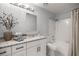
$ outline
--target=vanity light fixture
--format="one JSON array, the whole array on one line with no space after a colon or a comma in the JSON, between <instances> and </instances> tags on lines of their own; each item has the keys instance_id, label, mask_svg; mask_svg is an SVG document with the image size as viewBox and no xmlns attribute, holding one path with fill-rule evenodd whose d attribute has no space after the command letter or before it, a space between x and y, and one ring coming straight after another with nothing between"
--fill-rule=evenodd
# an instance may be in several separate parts
<instances>
[{"instance_id":1,"label":"vanity light fixture","mask_svg":"<svg viewBox=\"0 0 79 59\"><path fill-rule=\"evenodd\" d=\"M9 3L11 4L19 7L30 11L33 12L35 11L33 7L32 8L29 4L19 3Z\"/></svg>"},{"instance_id":2,"label":"vanity light fixture","mask_svg":"<svg viewBox=\"0 0 79 59\"><path fill-rule=\"evenodd\" d=\"M46 7L48 6L48 3L43 3L43 6Z\"/></svg>"},{"instance_id":3,"label":"vanity light fixture","mask_svg":"<svg viewBox=\"0 0 79 59\"><path fill-rule=\"evenodd\" d=\"M26 4L24 4L26 8L30 8L30 5Z\"/></svg>"},{"instance_id":4,"label":"vanity light fixture","mask_svg":"<svg viewBox=\"0 0 79 59\"><path fill-rule=\"evenodd\" d=\"M67 23L65 24L69 24L69 21L68 20L64 21Z\"/></svg>"}]
</instances>

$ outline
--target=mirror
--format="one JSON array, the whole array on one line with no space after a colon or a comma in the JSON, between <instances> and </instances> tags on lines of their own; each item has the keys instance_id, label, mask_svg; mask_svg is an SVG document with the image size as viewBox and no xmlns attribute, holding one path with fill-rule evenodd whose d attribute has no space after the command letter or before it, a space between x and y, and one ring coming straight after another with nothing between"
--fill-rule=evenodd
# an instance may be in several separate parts
<instances>
[{"instance_id":1,"label":"mirror","mask_svg":"<svg viewBox=\"0 0 79 59\"><path fill-rule=\"evenodd\" d=\"M26 20L27 20L26 23L27 23L26 27L27 27L27 30L28 32L36 32L37 31L37 16L32 14L34 14L26 13ZM28 22L27 21L28 21Z\"/></svg>"}]
</instances>

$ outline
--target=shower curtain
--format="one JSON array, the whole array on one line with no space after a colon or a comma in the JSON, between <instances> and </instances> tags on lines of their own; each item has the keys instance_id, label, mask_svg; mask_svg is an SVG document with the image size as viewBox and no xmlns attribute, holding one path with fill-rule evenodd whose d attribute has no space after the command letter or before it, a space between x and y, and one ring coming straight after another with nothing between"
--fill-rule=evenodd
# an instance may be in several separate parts
<instances>
[{"instance_id":1,"label":"shower curtain","mask_svg":"<svg viewBox=\"0 0 79 59\"><path fill-rule=\"evenodd\" d=\"M74 10L73 9L71 13L72 23L72 56L79 56L79 9L75 9Z\"/></svg>"}]
</instances>

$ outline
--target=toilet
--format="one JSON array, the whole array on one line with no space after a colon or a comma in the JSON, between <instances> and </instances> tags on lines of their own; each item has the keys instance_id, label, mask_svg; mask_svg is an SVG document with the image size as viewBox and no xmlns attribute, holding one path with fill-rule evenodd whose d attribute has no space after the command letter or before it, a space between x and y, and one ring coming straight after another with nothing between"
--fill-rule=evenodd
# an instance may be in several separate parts
<instances>
[{"instance_id":1,"label":"toilet","mask_svg":"<svg viewBox=\"0 0 79 59\"><path fill-rule=\"evenodd\" d=\"M53 43L48 43L47 46L48 51L47 49L48 53L47 55L50 56L55 56L56 44L55 43L51 44Z\"/></svg>"}]
</instances>

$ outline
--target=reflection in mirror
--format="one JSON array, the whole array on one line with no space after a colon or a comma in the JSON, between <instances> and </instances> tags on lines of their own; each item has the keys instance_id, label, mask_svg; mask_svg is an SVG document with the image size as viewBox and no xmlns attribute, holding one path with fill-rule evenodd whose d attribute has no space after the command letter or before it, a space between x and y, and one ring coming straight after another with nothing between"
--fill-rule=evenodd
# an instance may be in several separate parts
<instances>
[{"instance_id":1,"label":"reflection in mirror","mask_svg":"<svg viewBox=\"0 0 79 59\"><path fill-rule=\"evenodd\" d=\"M32 33L37 32L37 16L29 13L26 13L26 20L28 20L26 21L27 22L27 26L26 27L30 27L28 28L28 32ZM27 21L28 21L28 22Z\"/></svg>"}]
</instances>

